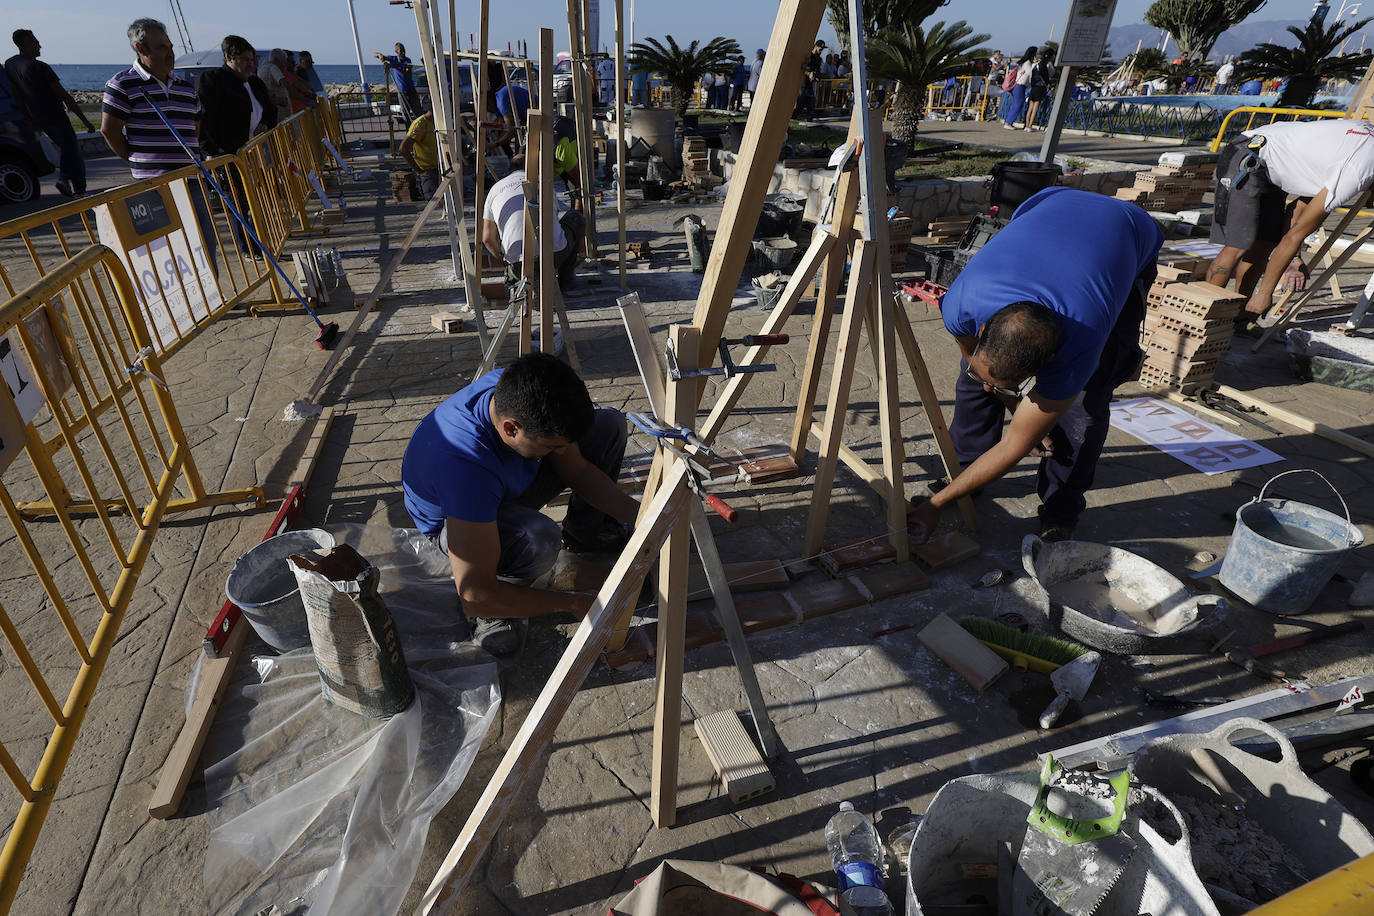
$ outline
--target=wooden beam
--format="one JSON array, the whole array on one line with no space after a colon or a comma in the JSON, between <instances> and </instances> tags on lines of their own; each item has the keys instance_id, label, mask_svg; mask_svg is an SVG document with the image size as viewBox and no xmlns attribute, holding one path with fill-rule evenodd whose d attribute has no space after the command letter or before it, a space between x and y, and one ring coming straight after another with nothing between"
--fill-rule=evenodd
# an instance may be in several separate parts
<instances>
[{"instance_id":1,"label":"wooden beam","mask_svg":"<svg viewBox=\"0 0 1374 916\"><path fill-rule=\"evenodd\" d=\"M1306 286L1297 296L1297 300L1282 313L1277 321L1267 329L1252 347L1251 352L1256 353L1280 330L1284 328L1294 320L1307 302L1327 278L1334 275L1362 246L1374 236L1374 221L1357 236L1348 242L1343 250L1331 259L1329 266L1308 282ZM1334 232L1327 242L1334 242L1336 237ZM1284 295L1284 303L1292 292Z\"/></svg>"},{"instance_id":2,"label":"wooden beam","mask_svg":"<svg viewBox=\"0 0 1374 916\"><path fill-rule=\"evenodd\" d=\"M616 192L617 198L619 283L622 291L627 289L627 277L626 258L627 254L626 205L625 191L627 182L624 123L626 110L625 77L625 52L623 36L623 0L615 0L615 98L616 158L618 178Z\"/></svg>"},{"instance_id":3,"label":"wooden beam","mask_svg":"<svg viewBox=\"0 0 1374 916\"><path fill-rule=\"evenodd\" d=\"M886 478L871 464L846 445L841 444L837 451L838 458L858 477L873 488L886 501L890 492ZM810 428L810 434L820 443L825 443L825 426L818 422L813 422Z\"/></svg>"},{"instance_id":4,"label":"wooden beam","mask_svg":"<svg viewBox=\"0 0 1374 916\"><path fill-rule=\"evenodd\" d=\"M537 213L531 205L528 193L525 193L524 232L521 257L521 276L524 280L525 296L520 311L519 342L519 356L527 355L531 350L533 310L530 303L538 299L538 290L535 271L537 255ZM539 187L539 172L542 159L540 154L543 110L531 107L527 114L525 157L525 187Z\"/></svg>"},{"instance_id":5,"label":"wooden beam","mask_svg":"<svg viewBox=\"0 0 1374 916\"><path fill-rule=\"evenodd\" d=\"M634 603L648 571L657 560L665 537L686 515L692 495L687 489L683 467L671 469L651 506L646 522L637 527L594 602L544 686L421 900L422 913L445 912L454 905L493 839L500 824L534 774L535 765L547 752L558 724L600 654L612 624L625 605Z\"/></svg>"},{"instance_id":6,"label":"wooden beam","mask_svg":"<svg viewBox=\"0 0 1374 916\"><path fill-rule=\"evenodd\" d=\"M856 245L852 260L840 335L825 416L825 433L817 460L817 468L813 482L811 504L803 547L803 556L815 556L822 548L838 457L846 416L860 333L868 304L876 251L871 242L861 239Z\"/></svg>"},{"instance_id":7,"label":"wooden beam","mask_svg":"<svg viewBox=\"0 0 1374 916\"><path fill-rule=\"evenodd\" d=\"M490 0L480 0L479 17L479 39L477 84L475 88L474 107L476 122L475 155L478 166L475 177L475 208L476 242L474 246L474 266L480 282L482 276L486 254L485 247L481 241L486 188L486 175L488 170L486 145L487 131L484 125L487 116L486 99L489 88L488 77L489 53L488 43L489 31L489 10Z\"/></svg>"},{"instance_id":8,"label":"wooden beam","mask_svg":"<svg viewBox=\"0 0 1374 916\"><path fill-rule=\"evenodd\" d=\"M660 556L658 583L658 607L656 669L657 694L654 733L650 812L656 826L662 829L675 825L685 639L686 607L691 533L688 524L678 524L672 528ZM670 380L667 384L663 420L671 426L689 425L695 410L695 384L689 381L678 382ZM694 370L698 331L691 326L675 325L670 330L670 342L685 361L681 365L684 371ZM682 460L665 456L665 468L670 469Z\"/></svg>"},{"instance_id":9,"label":"wooden beam","mask_svg":"<svg viewBox=\"0 0 1374 916\"><path fill-rule=\"evenodd\" d=\"M554 315L558 293L554 245L557 202L554 192L554 151L553 128L556 110L552 99L553 41L553 29L542 28L539 33L540 43L540 84L542 117L539 122L538 171L539 262L538 268L540 327L540 348L543 353L554 354Z\"/></svg>"},{"instance_id":10,"label":"wooden beam","mask_svg":"<svg viewBox=\"0 0 1374 916\"><path fill-rule=\"evenodd\" d=\"M815 38L826 7L825 0L781 0L767 49L757 92L752 102L733 176L705 270L692 322L700 331L700 366L711 366L733 300L767 191L769 180L784 141L802 77L802 67Z\"/></svg>"},{"instance_id":11,"label":"wooden beam","mask_svg":"<svg viewBox=\"0 0 1374 916\"><path fill-rule=\"evenodd\" d=\"M585 216L587 220L587 231L583 241L585 254L590 257L596 257L595 246L594 200L590 194L590 169L585 167L592 149L591 120L588 114L590 101L587 97L588 88L583 74L585 67L585 25L580 0L566 0L571 60L571 73L574 99L575 119L579 148L578 153L579 197L583 202ZM556 111L556 105L551 99L545 106L551 112Z\"/></svg>"},{"instance_id":12,"label":"wooden beam","mask_svg":"<svg viewBox=\"0 0 1374 916\"><path fill-rule=\"evenodd\" d=\"M1366 456L1374 457L1374 445L1367 441L1331 427L1311 420L1301 415L1260 399L1246 392L1224 385L1220 385L1216 388L1219 394L1232 398L1246 406L1258 408L1271 416L1304 432L1314 434L1347 447Z\"/></svg>"}]
</instances>

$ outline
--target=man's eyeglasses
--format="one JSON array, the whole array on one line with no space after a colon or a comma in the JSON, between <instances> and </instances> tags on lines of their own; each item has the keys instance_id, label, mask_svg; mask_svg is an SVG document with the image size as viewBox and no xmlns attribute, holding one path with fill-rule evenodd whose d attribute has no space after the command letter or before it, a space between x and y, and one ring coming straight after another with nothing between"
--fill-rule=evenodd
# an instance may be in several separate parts
<instances>
[{"instance_id":1,"label":"man's eyeglasses","mask_svg":"<svg viewBox=\"0 0 1374 916\"><path fill-rule=\"evenodd\" d=\"M1035 380L1034 376L1028 377L1015 389L994 385L980 378L974 371L970 363L965 370L967 377L984 387L993 393L1012 398L1021 398L1027 395L1033 387Z\"/></svg>"}]
</instances>

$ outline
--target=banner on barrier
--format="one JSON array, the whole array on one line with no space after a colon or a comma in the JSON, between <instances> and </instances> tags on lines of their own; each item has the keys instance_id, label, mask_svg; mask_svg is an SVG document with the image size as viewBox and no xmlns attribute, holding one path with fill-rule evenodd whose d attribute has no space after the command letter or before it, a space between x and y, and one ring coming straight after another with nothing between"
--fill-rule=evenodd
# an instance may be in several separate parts
<instances>
[{"instance_id":1,"label":"banner on barrier","mask_svg":"<svg viewBox=\"0 0 1374 916\"><path fill-rule=\"evenodd\" d=\"M130 223L111 212L113 204L96 207L98 233L102 242L121 254L132 279L159 353L193 331L198 321L206 320L222 302L186 181L178 180L169 185L175 207L175 222L163 225L164 230L154 238L131 236L126 226Z\"/></svg>"}]
</instances>

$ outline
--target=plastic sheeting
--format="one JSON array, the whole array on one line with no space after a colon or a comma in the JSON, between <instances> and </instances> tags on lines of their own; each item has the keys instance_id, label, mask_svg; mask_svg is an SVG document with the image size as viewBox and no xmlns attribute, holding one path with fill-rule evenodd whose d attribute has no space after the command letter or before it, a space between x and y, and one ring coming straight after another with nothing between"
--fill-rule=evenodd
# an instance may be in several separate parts
<instances>
[{"instance_id":1,"label":"plastic sheeting","mask_svg":"<svg viewBox=\"0 0 1374 916\"><path fill-rule=\"evenodd\" d=\"M206 899L210 912L251 914L275 904L284 913L374 916L397 913L414 879L430 822L456 793L500 707L496 666L488 655L461 641L466 635L451 577L416 555L417 532L331 525L338 542L351 544L381 572L383 596L395 620L416 691L415 703L389 720L368 719L326 703L310 649L271 656L263 646L250 664L240 664L215 722L205 754L207 803L211 834L204 873Z\"/></svg>"}]
</instances>

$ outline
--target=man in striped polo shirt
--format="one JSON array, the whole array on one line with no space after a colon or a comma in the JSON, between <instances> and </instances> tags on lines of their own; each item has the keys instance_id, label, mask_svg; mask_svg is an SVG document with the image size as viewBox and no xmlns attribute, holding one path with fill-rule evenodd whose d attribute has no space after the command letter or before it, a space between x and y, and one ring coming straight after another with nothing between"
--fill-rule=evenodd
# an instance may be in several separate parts
<instances>
[{"instance_id":1,"label":"man in striped polo shirt","mask_svg":"<svg viewBox=\"0 0 1374 916\"><path fill-rule=\"evenodd\" d=\"M150 178L194 164L199 153L198 136L201 108L194 86L174 73L174 49L163 23L150 18L138 18L128 28L128 39L137 57L132 67L114 75L105 85L102 106L101 133L114 153L129 163L134 180ZM217 239L200 180L188 179L187 186L204 242L207 260L213 270L216 266ZM190 151L181 145L154 108L154 103L176 129Z\"/></svg>"}]
</instances>

